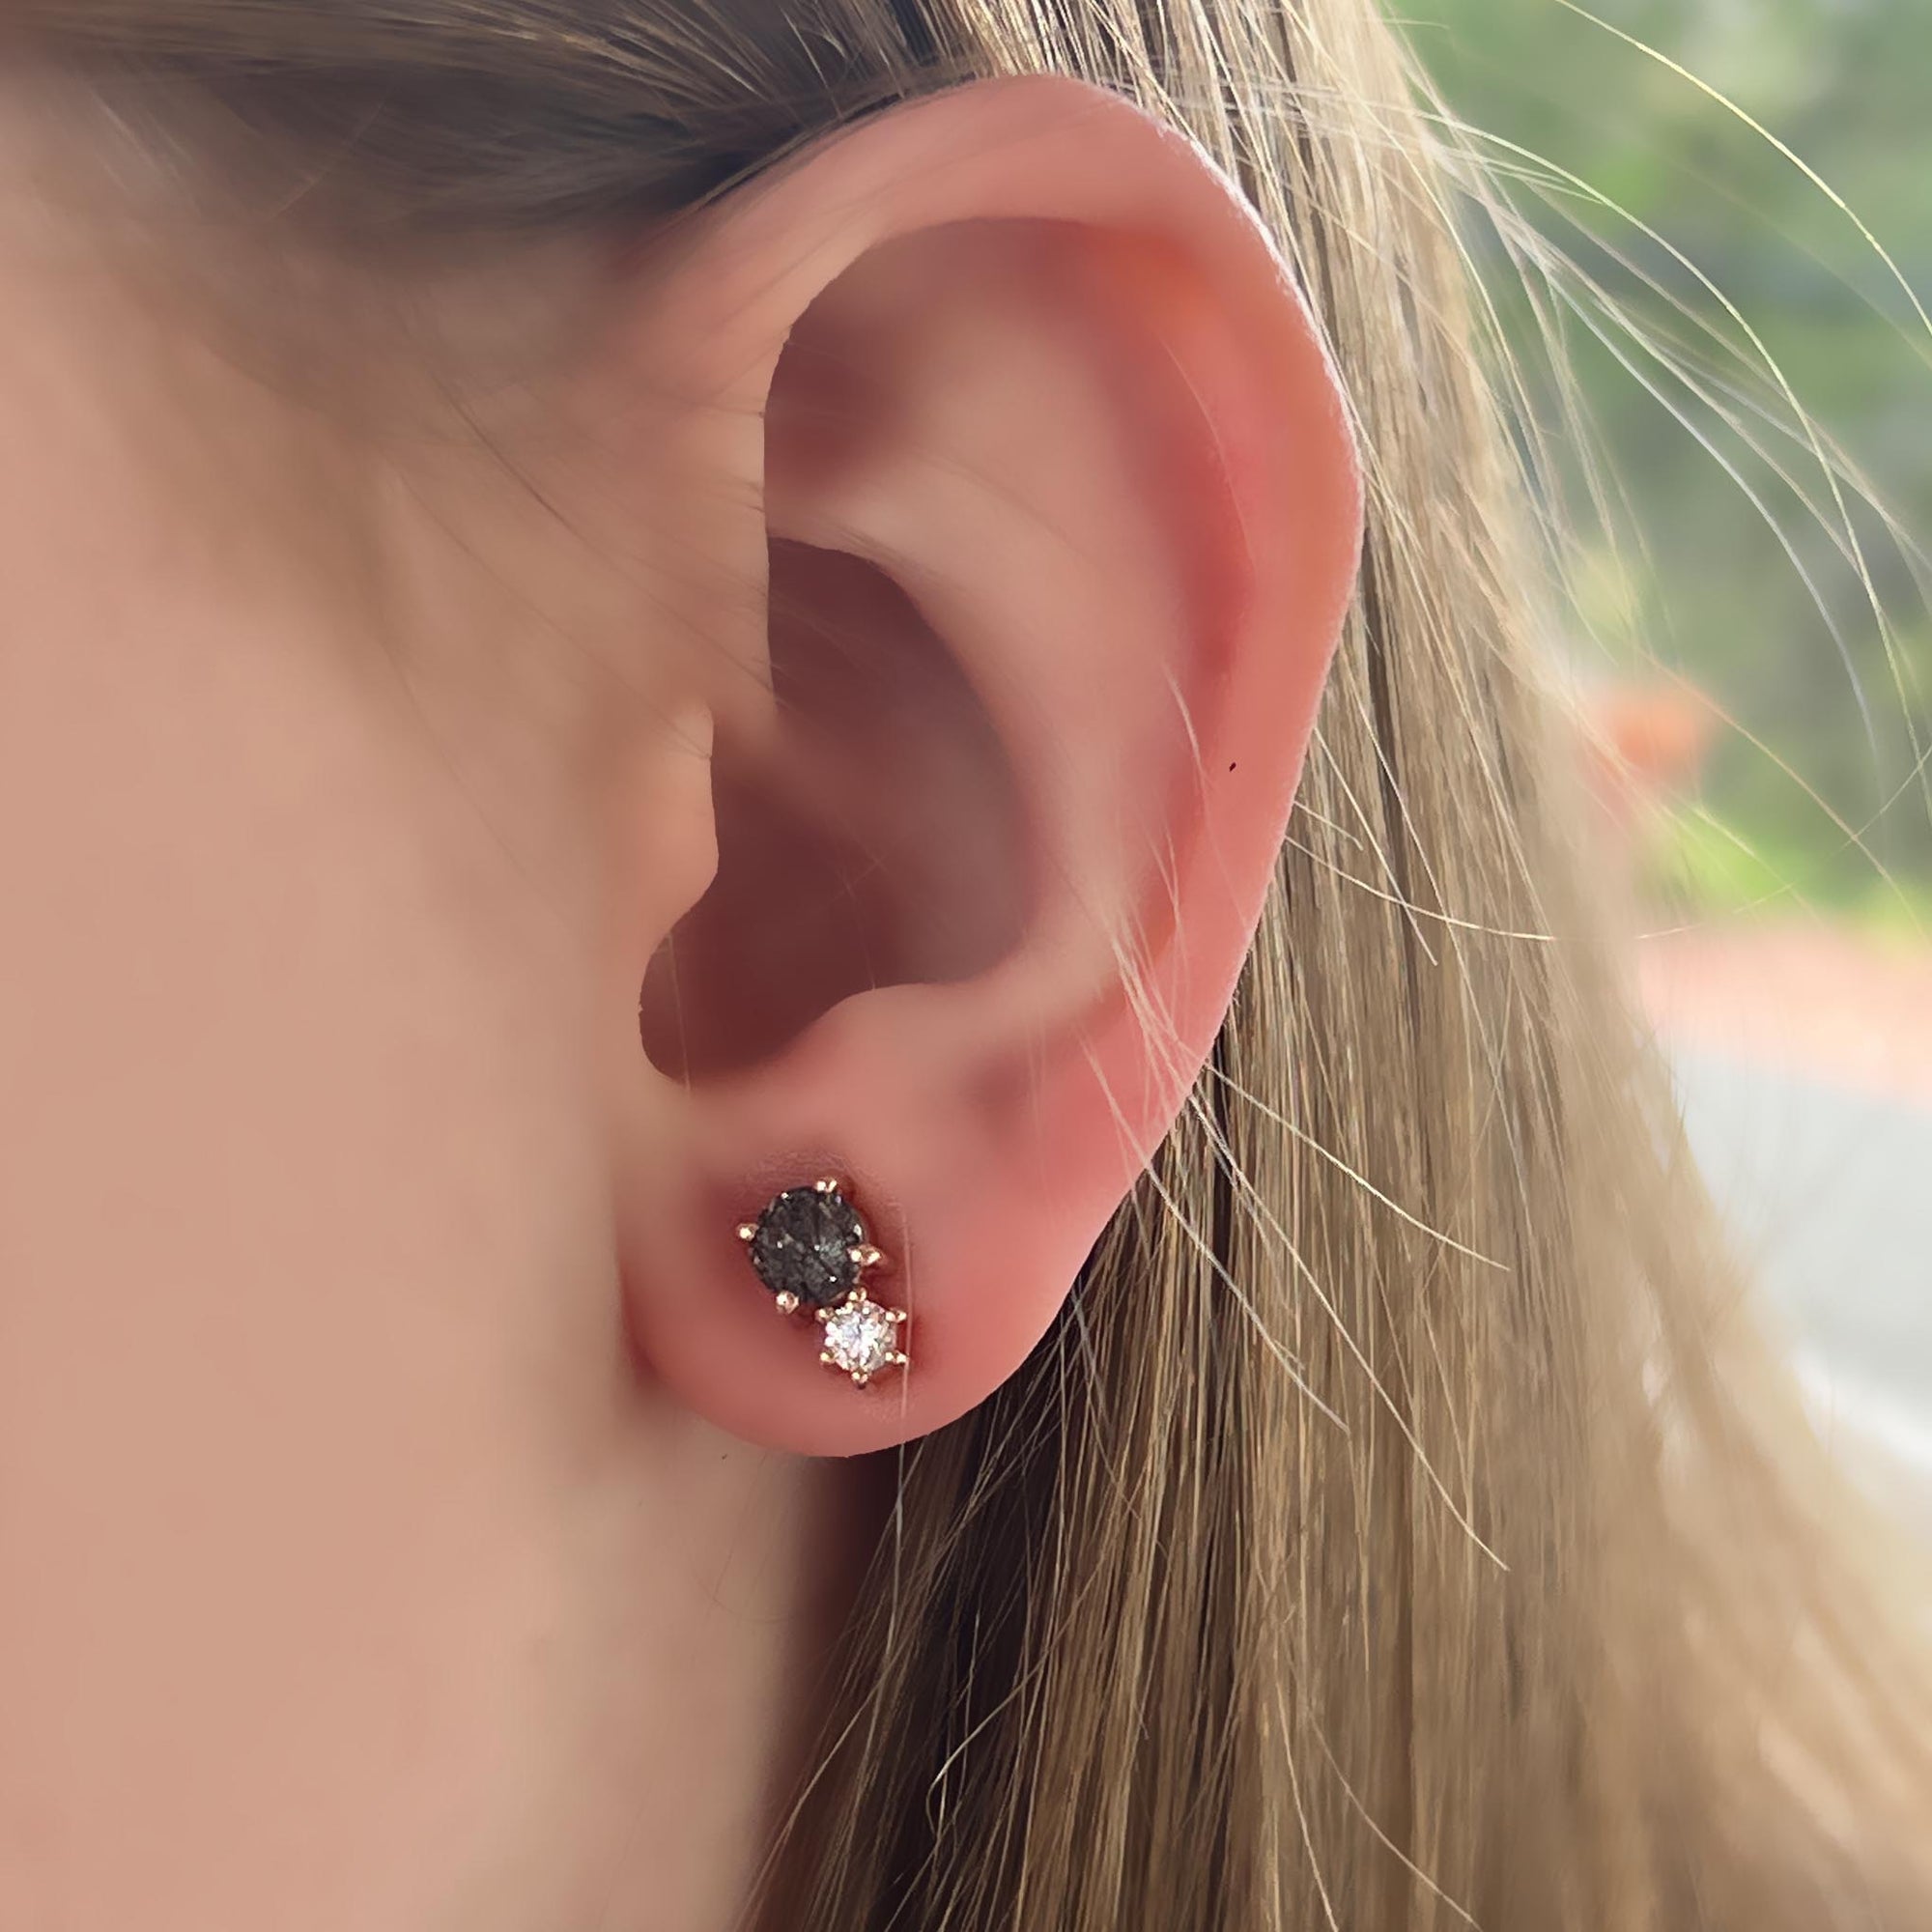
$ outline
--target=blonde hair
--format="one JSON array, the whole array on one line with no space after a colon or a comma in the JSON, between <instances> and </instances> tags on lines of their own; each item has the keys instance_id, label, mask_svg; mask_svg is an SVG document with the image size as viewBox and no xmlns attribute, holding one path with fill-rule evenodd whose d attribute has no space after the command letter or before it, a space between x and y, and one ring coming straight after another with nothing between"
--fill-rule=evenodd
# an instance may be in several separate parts
<instances>
[{"instance_id":1,"label":"blonde hair","mask_svg":"<svg viewBox=\"0 0 1932 1932\"><path fill-rule=\"evenodd\" d=\"M1433 127L1398 45L1367 0L26 0L14 19L41 48L139 93L158 117L191 101L203 148L253 150L249 179L301 182L307 218L374 235L506 235L673 214L856 114L970 76L1056 69L1118 88L1192 132L1239 182L1296 265L1343 374L1366 458L1370 521L1363 577L1254 956L1189 1108L1099 1244L1052 1336L982 1410L905 1454L897 1506L858 1613L824 1750L767 1877L791 1927L1287 1932L1287 1928L1818 1928L1927 1922L1932 1698L1914 1639L1843 1528L1849 1512L1782 1376L1744 1321L1674 1115L1590 905L1530 615L1520 486L1479 361L1449 199L1471 166Z\"/></svg>"}]
</instances>

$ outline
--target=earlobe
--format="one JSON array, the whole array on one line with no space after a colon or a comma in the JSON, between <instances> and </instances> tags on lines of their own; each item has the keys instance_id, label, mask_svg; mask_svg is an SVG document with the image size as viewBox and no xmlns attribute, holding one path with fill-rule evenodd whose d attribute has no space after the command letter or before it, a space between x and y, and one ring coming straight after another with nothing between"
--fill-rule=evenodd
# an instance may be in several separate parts
<instances>
[{"instance_id":1,"label":"earlobe","mask_svg":"<svg viewBox=\"0 0 1932 1932\"><path fill-rule=\"evenodd\" d=\"M681 1399L746 1437L834 1455L880 1447L952 1420L1010 1374L1047 1326L1094 1239L1178 1111L1216 1035L1272 873L1309 728L1353 578L1360 496L1339 394L1308 316L1234 191L1195 152L1123 103L1066 82L977 86L867 122L758 190L680 260L653 338L697 381L753 385L756 446L727 408L710 457L758 513L720 532L716 570L778 563L762 633L732 645L776 702L718 711L718 874L707 896L662 943L645 982L643 1043L657 1066L653 1127L618 1152L627 1290L642 1360ZM838 1347L807 1347L778 1311L783 1242L837 1203L866 1225L860 1248L893 1258L890 1296L855 1277ZM844 1349L894 1374L824 1375Z\"/></svg>"}]
</instances>

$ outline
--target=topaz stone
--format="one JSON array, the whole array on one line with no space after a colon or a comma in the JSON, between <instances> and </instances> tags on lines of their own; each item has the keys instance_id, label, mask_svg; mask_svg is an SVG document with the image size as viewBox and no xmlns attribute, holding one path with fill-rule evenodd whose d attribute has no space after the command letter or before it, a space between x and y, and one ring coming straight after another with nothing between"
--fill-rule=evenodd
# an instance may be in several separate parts
<instances>
[{"instance_id":1,"label":"topaz stone","mask_svg":"<svg viewBox=\"0 0 1932 1932\"><path fill-rule=\"evenodd\" d=\"M897 1325L891 1311L864 1298L836 1307L823 1321L824 1350L836 1366L864 1381L891 1364L897 1350Z\"/></svg>"},{"instance_id":2,"label":"topaz stone","mask_svg":"<svg viewBox=\"0 0 1932 1932\"><path fill-rule=\"evenodd\" d=\"M758 1219L748 1250L753 1268L773 1294L791 1294L811 1307L825 1307L842 1300L858 1283L860 1270L852 1251L865 1245L865 1228L855 1208L841 1193L808 1186L787 1190L771 1201Z\"/></svg>"}]
</instances>

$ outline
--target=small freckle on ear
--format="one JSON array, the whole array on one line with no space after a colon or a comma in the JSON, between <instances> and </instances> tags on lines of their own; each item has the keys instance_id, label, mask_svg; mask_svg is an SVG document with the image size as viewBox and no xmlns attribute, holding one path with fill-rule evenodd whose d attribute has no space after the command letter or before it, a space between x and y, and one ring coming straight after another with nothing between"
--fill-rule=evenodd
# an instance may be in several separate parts
<instances>
[{"instance_id":1,"label":"small freckle on ear","mask_svg":"<svg viewBox=\"0 0 1932 1932\"><path fill-rule=\"evenodd\" d=\"M1231 761L1228 768L1230 773L1236 771L1237 761Z\"/></svg>"}]
</instances>

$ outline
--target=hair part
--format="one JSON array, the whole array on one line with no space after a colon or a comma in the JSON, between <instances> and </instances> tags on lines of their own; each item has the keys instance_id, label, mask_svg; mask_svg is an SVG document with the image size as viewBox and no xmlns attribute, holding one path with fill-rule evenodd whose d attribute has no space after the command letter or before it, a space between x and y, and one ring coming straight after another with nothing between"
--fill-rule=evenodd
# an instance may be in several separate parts
<instances>
[{"instance_id":1,"label":"hair part","mask_svg":"<svg viewBox=\"0 0 1932 1932\"><path fill-rule=\"evenodd\" d=\"M1192 1103L1095 1251L1060 1323L1018 1377L977 1413L904 1455L900 1502L858 1617L822 1759L773 1865L792 1926L1288 1932L1293 1928L1816 1928L1921 1921L1930 1896L1915 1832L1932 1810L1932 1698L1903 1619L1888 1613L1785 1377L1752 1334L1583 871L1528 595L1539 555L1482 366L1448 202L1471 165L1430 127L1400 47L1365 0L25 0L13 31L89 78L150 141L335 238L500 241L669 219L852 117L971 76L1054 69L1120 89L1193 134L1238 181L1297 269L1354 408L1370 490L1365 569L1254 955Z\"/></svg>"}]
</instances>

